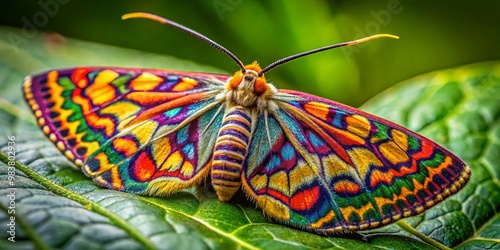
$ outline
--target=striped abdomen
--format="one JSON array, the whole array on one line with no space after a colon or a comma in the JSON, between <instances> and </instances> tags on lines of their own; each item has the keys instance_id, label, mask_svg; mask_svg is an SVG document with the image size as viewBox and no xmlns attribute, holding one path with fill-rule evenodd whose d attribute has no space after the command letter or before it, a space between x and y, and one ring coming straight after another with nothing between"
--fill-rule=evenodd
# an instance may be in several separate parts
<instances>
[{"instance_id":1,"label":"striped abdomen","mask_svg":"<svg viewBox=\"0 0 500 250\"><path fill-rule=\"evenodd\" d=\"M241 177L242 167L246 155L251 133L251 116L249 110L240 106L235 106L230 109L224 118L223 123L218 135L213 156L211 174L212 184L217 194L220 201L226 201L230 199L239 188L241 183Z\"/></svg>"}]
</instances>

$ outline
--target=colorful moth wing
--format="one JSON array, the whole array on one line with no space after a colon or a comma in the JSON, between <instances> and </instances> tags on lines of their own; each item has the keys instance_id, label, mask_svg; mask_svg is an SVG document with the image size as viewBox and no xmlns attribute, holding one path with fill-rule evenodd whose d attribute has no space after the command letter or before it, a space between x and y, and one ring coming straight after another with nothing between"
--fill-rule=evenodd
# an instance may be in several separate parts
<instances>
[{"instance_id":1,"label":"colorful moth wing","mask_svg":"<svg viewBox=\"0 0 500 250\"><path fill-rule=\"evenodd\" d=\"M400 219L418 214L458 191L468 181L471 171L465 163L445 149L431 141L398 125L347 106L314 96L294 91L280 90L274 98L279 109L267 117L261 116L253 132L246 168L243 173L243 186L245 191L267 214L281 222L319 232L355 231L379 227ZM266 135L266 118L271 139Z\"/></svg>"},{"instance_id":2,"label":"colorful moth wing","mask_svg":"<svg viewBox=\"0 0 500 250\"><path fill-rule=\"evenodd\" d=\"M210 99L224 87L224 81L229 77L221 75L160 70L149 70L122 68L71 68L73 69L55 70L42 74L26 77L24 85L25 98L38 120L38 124L49 138L65 156L79 166L96 150L119 133L156 115L187 105ZM167 122L176 122L184 116L179 116Z\"/></svg>"},{"instance_id":3,"label":"colorful moth wing","mask_svg":"<svg viewBox=\"0 0 500 250\"><path fill-rule=\"evenodd\" d=\"M216 103L212 98L205 101L175 109L172 109L157 115L117 135L113 139L109 140L90 156L84 164L83 171L101 186L127 192L155 196L161 196L170 194L198 183L205 178L210 169L212 153L223 118L223 112L218 112L221 105Z\"/></svg>"}]
</instances>

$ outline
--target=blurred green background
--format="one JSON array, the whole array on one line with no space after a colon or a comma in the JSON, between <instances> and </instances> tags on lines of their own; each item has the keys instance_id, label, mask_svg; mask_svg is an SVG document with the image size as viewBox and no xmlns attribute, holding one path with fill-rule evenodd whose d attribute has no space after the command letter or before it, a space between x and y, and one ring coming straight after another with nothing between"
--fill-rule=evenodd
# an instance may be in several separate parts
<instances>
[{"instance_id":1,"label":"blurred green background","mask_svg":"<svg viewBox=\"0 0 500 250\"><path fill-rule=\"evenodd\" d=\"M131 12L149 12L163 16L193 29L209 37L233 52L246 64L256 60L263 66L289 55L327 45L355 39L377 33L390 33L400 36L401 40L381 39L358 46L338 49L302 58L277 68L265 76L279 88L290 88L315 94L354 106L358 106L371 97L398 82L426 72L474 62L500 59L500 1L467 1L463 0L429 1L394 0L376 1L293 1L277 0L271 1L235 0L183 1L155 1L133 0L107 1L87 0L58 0L22 1L6 0L0 8L0 25L35 28L28 34L40 36L40 31L55 32L67 37L170 55L202 64L210 65L229 73L237 70L236 65L226 56L200 41L170 27L147 20L120 20L121 15ZM161 68L168 68L168 65L157 65ZM21 50L23 42L17 42Z\"/></svg>"}]
</instances>

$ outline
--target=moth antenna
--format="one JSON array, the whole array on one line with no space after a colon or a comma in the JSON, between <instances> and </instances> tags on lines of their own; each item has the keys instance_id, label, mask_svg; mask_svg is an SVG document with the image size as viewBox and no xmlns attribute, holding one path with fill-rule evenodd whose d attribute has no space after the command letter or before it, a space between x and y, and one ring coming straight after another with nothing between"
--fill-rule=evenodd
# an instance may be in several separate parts
<instances>
[{"instance_id":1,"label":"moth antenna","mask_svg":"<svg viewBox=\"0 0 500 250\"><path fill-rule=\"evenodd\" d=\"M207 43L218 50L229 56L240 68L243 74L245 71L244 64L232 53L227 49L218 44L212 40L201 34L193 30L175 22L153 14L140 12L135 12L137 13L132 13L126 14L122 16L122 20L130 19L135 18L143 18L153 20L165 24L172 26L181 30Z\"/></svg>"},{"instance_id":2,"label":"moth antenna","mask_svg":"<svg viewBox=\"0 0 500 250\"><path fill-rule=\"evenodd\" d=\"M258 74L260 76L273 69L278 66L298 58L323 51L331 49L345 46L349 46L361 43L380 38L390 38L399 39L399 37L394 35L388 34L377 34L371 36L351 41L327 46L300 53L295 55L289 56L272 63L261 70Z\"/></svg>"}]
</instances>

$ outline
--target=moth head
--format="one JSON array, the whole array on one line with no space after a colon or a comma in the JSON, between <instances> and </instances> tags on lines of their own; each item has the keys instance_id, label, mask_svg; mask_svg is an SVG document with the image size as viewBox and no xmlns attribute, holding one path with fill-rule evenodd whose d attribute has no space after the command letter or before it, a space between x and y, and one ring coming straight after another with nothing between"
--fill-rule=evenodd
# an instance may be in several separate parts
<instances>
[{"instance_id":1,"label":"moth head","mask_svg":"<svg viewBox=\"0 0 500 250\"><path fill-rule=\"evenodd\" d=\"M267 82L263 74L259 74L262 70L258 63L256 61L251 64L244 66L244 70L236 71L233 77L229 79L228 90L247 89L251 91L256 95L259 96L265 93L270 87Z\"/></svg>"}]
</instances>

